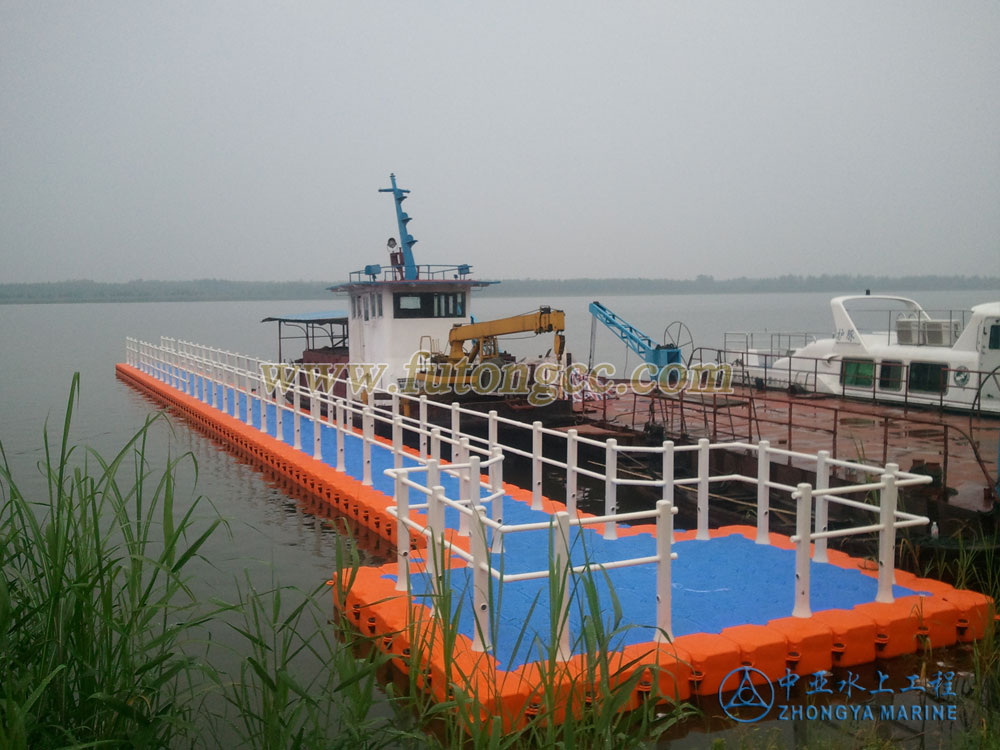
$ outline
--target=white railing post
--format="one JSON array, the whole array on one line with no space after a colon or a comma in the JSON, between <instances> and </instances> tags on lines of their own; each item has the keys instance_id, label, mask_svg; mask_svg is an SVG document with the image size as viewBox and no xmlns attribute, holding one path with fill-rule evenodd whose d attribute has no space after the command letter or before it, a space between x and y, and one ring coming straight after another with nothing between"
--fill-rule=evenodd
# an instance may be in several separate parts
<instances>
[{"instance_id":1,"label":"white railing post","mask_svg":"<svg viewBox=\"0 0 1000 750\"><path fill-rule=\"evenodd\" d=\"M425 565L432 589L432 601L435 612L440 616L439 605L441 598L441 571L438 563L446 564L443 542L444 538L444 488L440 485L434 485L428 498L427 528L430 535L425 552Z\"/></svg>"},{"instance_id":2,"label":"white railing post","mask_svg":"<svg viewBox=\"0 0 1000 750\"><path fill-rule=\"evenodd\" d=\"M566 493L565 497L567 512L573 517L577 516L578 482L577 466L578 462L578 433L576 429L569 429L567 433L566 448L567 452L566 463Z\"/></svg>"},{"instance_id":3,"label":"white railing post","mask_svg":"<svg viewBox=\"0 0 1000 750\"><path fill-rule=\"evenodd\" d=\"M885 466L886 473L881 476L882 488L880 492L880 520L879 545L877 602L892 603L894 599L892 588L894 583L894 561L896 530L895 525L895 516L898 498L898 488L896 484L896 473L899 467L894 463L890 463Z\"/></svg>"},{"instance_id":4,"label":"white railing post","mask_svg":"<svg viewBox=\"0 0 1000 750\"><path fill-rule=\"evenodd\" d=\"M409 586L410 531L405 521L410 519L409 504L409 490L404 484L405 475L398 471L394 477L394 499L397 515L397 574L396 591L407 591Z\"/></svg>"},{"instance_id":5,"label":"white railing post","mask_svg":"<svg viewBox=\"0 0 1000 750\"><path fill-rule=\"evenodd\" d=\"M317 399L317 393L306 384L302 386L300 391L297 392L296 399L300 401L303 391L309 400L309 413L308 417L302 412L300 403L299 425L298 426L297 437L301 444L301 428L304 421L308 419L312 427L312 437L308 446L301 446L304 452L315 459L318 451L317 438L319 431L318 417L320 410L320 405Z\"/></svg>"},{"instance_id":6,"label":"white railing post","mask_svg":"<svg viewBox=\"0 0 1000 750\"><path fill-rule=\"evenodd\" d=\"M672 623L672 561L675 555L672 551L674 524L673 516L678 511L670 500L662 499L657 501L656 532L657 553L656 602L656 618L657 632L654 640L659 643L673 640Z\"/></svg>"},{"instance_id":7,"label":"white railing post","mask_svg":"<svg viewBox=\"0 0 1000 750\"><path fill-rule=\"evenodd\" d=\"M426 464L427 472L426 487L431 488L440 483L440 462L436 459L429 459Z\"/></svg>"},{"instance_id":8,"label":"white railing post","mask_svg":"<svg viewBox=\"0 0 1000 750\"><path fill-rule=\"evenodd\" d=\"M428 454L427 445L427 433L428 429L427 410L428 407L426 394L419 397L419 407L418 411L419 421L419 452L421 458L427 458Z\"/></svg>"},{"instance_id":9,"label":"white railing post","mask_svg":"<svg viewBox=\"0 0 1000 750\"><path fill-rule=\"evenodd\" d=\"M674 483L675 479L674 474L675 468L674 441L664 441L662 447L662 478L663 482L662 493L662 500L669 502L672 508L674 507L675 486ZM672 515L670 527L671 531L670 542L674 541ZM672 513L677 513L676 508Z\"/></svg>"},{"instance_id":10,"label":"white railing post","mask_svg":"<svg viewBox=\"0 0 1000 750\"><path fill-rule=\"evenodd\" d=\"M213 357L209 363L210 396L209 405L218 410L219 399L217 387L219 374L219 366L213 355Z\"/></svg>"},{"instance_id":11,"label":"white railing post","mask_svg":"<svg viewBox=\"0 0 1000 750\"><path fill-rule=\"evenodd\" d=\"M474 515L470 538L470 551L472 556L473 576L473 603L475 619L475 629L472 646L473 651L480 652L489 650L491 646L491 617L489 601L490 572L486 569L491 562L487 549L486 526L484 522L485 509L477 503L473 503L471 509Z\"/></svg>"},{"instance_id":12,"label":"white railing post","mask_svg":"<svg viewBox=\"0 0 1000 750\"><path fill-rule=\"evenodd\" d=\"M617 513L617 442L614 438L606 440L605 481L605 503L604 514L610 516ZM613 540L617 538L617 524L613 520L604 522L603 539Z\"/></svg>"},{"instance_id":13,"label":"white railing post","mask_svg":"<svg viewBox=\"0 0 1000 750\"><path fill-rule=\"evenodd\" d=\"M403 418L397 414L393 419L392 427L393 463L393 467L397 469L401 468L403 463Z\"/></svg>"},{"instance_id":14,"label":"white railing post","mask_svg":"<svg viewBox=\"0 0 1000 750\"><path fill-rule=\"evenodd\" d=\"M314 458L318 460L322 459L322 412L325 403L328 415L331 408L331 404L327 403L327 397L321 390L311 391L310 413L313 435L313 444L312 453Z\"/></svg>"},{"instance_id":15,"label":"white railing post","mask_svg":"<svg viewBox=\"0 0 1000 750\"><path fill-rule=\"evenodd\" d=\"M542 452L543 446L542 423L535 420L532 424L532 503L531 510L542 510L542 475L543 471Z\"/></svg>"},{"instance_id":16,"label":"white railing post","mask_svg":"<svg viewBox=\"0 0 1000 750\"><path fill-rule=\"evenodd\" d=\"M830 468L828 462L831 452L820 449L817 453L816 466L816 477L814 498L815 506L815 532L819 534L828 531L828 501L822 491L829 489ZM817 562L828 562L827 551L827 537L816 538L813 551L813 559Z\"/></svg>"},{"instance_id":17,"label":"white railing post","mask_svg":"<svg viewBox=\"0 0 1000 750\"><path fill-rule=\"evenodd\" d=\"M301 422L302 418L301 403L301 396L302 398L300 383L296 375L295 381L291 386L291 390L293 397L293 426L294 430L293 443L293 447L297 450L301 450Z\"/></svg>"},{"instance_id":18,"label":"white railing post","mask_svg":"<svg viewBox=\"0 0 1000 750\"><path fill-rule=\"evenodd\" d=\"M344 399L338 398L336 402L336 427L337 431L336 435L337 445L337 470L341 472L345 472L345 445L347 434L347 430L345 424L345 404Z\"/></svg>"},{"instance_id":19,"label":"white railing post","mask_svg":"<svg viewBox=\"0 0 1000 750\"><path fill-rule=\"evenodd\" d=\"M431 430L430 453L430 459L436 462L440 462L440 446L441 428L436 427Z\"/></svg>"},{"instance_id":20,"label":"white railing post","mask_svg":"<svg viewBox=\"0 0 1000 750\"><path fill-rule=\"evenodd\" d=\"M260 384L259 398L260 422L260 431L266 434L269 434L269 430L267 410L267 406L269 399L265 398L264 391L265 388L263 374L261 374L259 382Z\"/></svg>"},{"instance_id":21,"label":"white railing post","mask_svg":"<svg viewBox=\"0 0 1000 750\"><path fill-rule=\"evenodd\" d=\"M756 544L769 544L769 527L770 467L769 440L760 440L758 444L757 492L757 525Z\"/></svg>"},{"instance_id":22,"label":"white railing post","mask_svg":"<svg viewBox=\"0 0 1000 750\"><path fill-rule=\"evenodd\" d=\"M560 601L549 603L550 608L555 614L559 640L557 656L558 661L567 661L571 658L569 625L572 564L569 553L570 546L569 541L570 515L563 510L555 514L552 526L554 558L555 568L553 572L559 576L559 581L555 588L560 595Z\"/></svg>"},{"instance_id":23,"label":"white railing post","mask_svg":"<svg viewBox=\"0 0 1000 750\"><path fill-rule=\"evenodd\" d=\"M810 594L810 541L812 506L812 486L807 483L800 483L797 487L796 532L797 539L796 547L795 593L792 616L802 618L811 617Z\"/></svg>"},{"instance_id":24,"label":"white railing post","mask_svg":"<svg viewBox=\"0 0 1000 750\"><path fill-rule=\"evenodd\" d=\"M697 525L696 540L710 540L709 529L709 488L710 466L710 443L709 439L701 438L698 443L698 474L697 497Z\"/></svg>"},{"instance_id":25,"label":"white railing post","mask_svg":"<svg viewBox=\"0 0 1000 750\"><path fill-rule=\"evenodd\" d=\"M365 407L363 411L363 475L362 484L365 486L372 486L371 449L371 444L373 436L374 421L371 407Z\"/></svg>"},{"instance_id":26,"label":"white railing post","mask_svg":"<svg viewBox=\"0 0 1000 750\"><path fill-rule=\"evenodd\" d=\"M470 507L476 504L472 499L472 488L473 480L471 469L467 467L459 470L459 502ZM457 450L453 445L453 463L460 464L471 464L470 444L468 437L459 438ZM469 536L468 514L463 512L459 514L459 536Z\"/></svg>"},{"instance_id":27,"label":"white railing post","mask_svg":"<svg viewBox=\"0 0 1000 750\"><path fill-rule=\"evenodd\" d=\"M183 393L188 394L187 364L187 359L182 346L178 346L175 354L177 371L177 388Z\"/></svg>"},{"instance_id":28,"label":"white railing post","mask_svg":"<svg viewBox=\"0 0 1000 750\"><path fill-rule=\"evenodd\" d=\"M245 421L248 426L253 426L253 394L256 389L253 387L256 380L256 373L250 369L250 362L248 357L247 368L245 374L245 390L246 412L246 417Z\"/></svg>"},{"instance_id":29,"label":"white railing post","mask_svg":"<svg viewBox=\"0 0 1000 750\"><path fill-rule=\"evenodd\" d=\"M491 519L498 524L503 524L503 475L502 450L499 445L493 445L491 449L491 460L489 468L489 477L491 492L494 496L491 509ZM498 529L494 531L492 546L492 553L499 553L503 552L503 532Z\"/></svg>"},{"instance_id":30,"label":"white railing post","mask_svg":"<svg viewBox=\"0 0 1000 750\"><path fill-rule=\"evenodd\" d=\"M284 432L283 428L284 420L284 397L280 387L276 385L274 401L276 416L275 420L276 432L276 437L279 442L284 442Z\"/></svg>"},{"instance_id":31,"label":"white railing post","mask_svg":"<svg viewBox=\"0 0 1000 750\"><path fill-rule=\"evenodd\" d=\"M203 403L207 405L211 403L209 389L210 384L208 372L209 372L208 360L204 358L201 362L201 394Z\"/></svg>"},{"instance_id":32,"label":"white railing post","mask_svg":"<svg viewBox=\"0 0 1000 750\"><path fill-rule=\"evenodd\" d=\"M490 410L488 413L488 432L487 436L488 444L491 448L498 443L498 414L496 410Z\"/></svg>"},{"instance_id":33,"label":"white railing post","mask_svg":"<svg viewBox=\"0 0 1000 750\"><path fill-rule=\"evenodd\" d=\"M452 402L450 407L451 415L451 436L454 441L458 441L460 434L460 405L456 402Z\"/></svg>"},{"instance_id":34,"label":"white railing post","mask_svg":"<svg viewBox=\"0 0 1000 750\"><path fill-rule=\"evenodd\" d=\"M482 494L481 485L481 459L479 455L474 454L470 454L468 446L465 447L468 464L469 462L468 477L468 488L466 496L468 499L469 507L472 508L480 504ZM468 514L462 514L464 517Z\"/></svg>"}]
</instances>

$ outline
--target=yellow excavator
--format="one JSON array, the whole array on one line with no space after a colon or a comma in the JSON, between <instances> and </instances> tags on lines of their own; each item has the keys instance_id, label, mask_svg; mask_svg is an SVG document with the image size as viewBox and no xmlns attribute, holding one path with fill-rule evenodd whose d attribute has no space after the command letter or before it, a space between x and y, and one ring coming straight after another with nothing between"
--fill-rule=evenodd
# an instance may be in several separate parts
<instances>
[{"instance_id":1,"label":"yellow excavator","mask_svg":"<svg viewBox=\"0 0 1000 750\"><path fill-rule=\"evenodd\" d=\"M497 357L501 354L497 340L499 336L521 333L532 333L538 334L555 332L554 342L552 351L557 359L561 359L565 345L565 338L562 332L565 328L565 312L544 306L537 311L496 320L479 322L454 326L449 333L449 349L446 361L454 363L465 357L471 365ZM472 345L469 351L465 351L465 344L471 340Z\"/></svg>"},{"instance_id":2,"label":"yellow excavator","mask_svg":"<svg viewBox=\"0 0 1000 750\"><path fill-rule=\"evenodd\" d=\"M434 379L438 386L454 386L470 384L477 370L477 366L488 362L501 366L514 360L499 349L498 338L502 336L523 333L554 333L554 340L551 352L561 362L565 347L565 316L563 311L542 306L537 311L495 320L456 325L450 330L447 352L431 353L430 366L438 369L438 374ZM428 373L416 373L416 381L427 383Z\"/></svg>"}]
</instances>

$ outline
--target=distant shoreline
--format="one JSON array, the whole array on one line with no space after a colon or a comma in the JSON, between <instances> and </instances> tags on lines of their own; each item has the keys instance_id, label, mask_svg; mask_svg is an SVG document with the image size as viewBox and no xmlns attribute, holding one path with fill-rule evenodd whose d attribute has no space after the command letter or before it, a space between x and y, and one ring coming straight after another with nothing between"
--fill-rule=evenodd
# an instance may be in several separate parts
<instances>
[{"instance_id":1,"label":"distant shoreline","mask_svg":"<svg viewBox=\"0 0 1000 750\"><path fill-rule=\"evenodd\" d=\"M708 275L685 280L624 278L612 279L511 279L485 288L478 294L496 297L553 297L617 295L779 293L802 292L863 293L868 288L875 294L884 291L968 291L1000 289L1000 277L934 276L914 276L898 277L831 275L811 276L786 276L756 279L744 278L718 280ZM333 299L327 288L338 282L247 282L212 279L189 281L150 281L142 280L120 283L81 281L0 284L0 304L49 304L58 303L310 300Z\"/></svg>"}]
</instances>

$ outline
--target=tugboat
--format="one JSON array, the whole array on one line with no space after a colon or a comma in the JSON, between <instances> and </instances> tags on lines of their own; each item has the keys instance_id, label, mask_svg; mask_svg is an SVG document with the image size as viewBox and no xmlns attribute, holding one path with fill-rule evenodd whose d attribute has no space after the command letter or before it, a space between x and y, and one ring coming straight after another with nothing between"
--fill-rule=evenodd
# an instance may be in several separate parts
<instances>
[{"instance_id":1,"label":"tugboat","mask_svg":"<svg viewBox=\"0 0 1000 750\"><path fill-rule=\"evenodd\" d=\"M399 238L388 239L389 265L371 264L349 274L349 280L328 289L347 298L348 310L264 318L279 325L279 361L289 340L305 340L302 356L296 360L306 371L317 365L335 377L334 394L354 399L387 398L393 393L422 394L442 402L459 401L463 406L485 412L496 410L500 416L526 421L541 420L550 425L572 420L572 401L562 397L557 380L541 379L543 364L552 373L560 373L570 358L564 352L564 312L542 306L537 312L489 321L474 321L469 304L474 291L500 282L475 279L469 264L417 265L412 248L417 241L407 229L411 218L401 207L410 191L399 187L392 173L391 187L378 190L393 195ZM518 333L554 333L553 343L545 357L519 362L499 349L498 337Z\"/></svg>"}]
</instances>

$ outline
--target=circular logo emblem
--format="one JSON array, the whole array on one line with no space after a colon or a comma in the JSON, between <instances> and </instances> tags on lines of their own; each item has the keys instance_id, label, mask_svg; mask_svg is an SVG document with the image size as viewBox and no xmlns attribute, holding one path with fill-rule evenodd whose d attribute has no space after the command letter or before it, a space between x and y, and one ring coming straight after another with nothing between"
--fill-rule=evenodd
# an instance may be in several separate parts
<instances>
[{"instance_id":1,"label":"circular logo emblem","mask_svg":"<svg viewBox=\"0 0 1000 750\"><path fill-rule=\"evenodd\" d=\"M961 366L955 370L953 378L956 386L965 386L969 382L970 376L968 368Z\"/></svg>"},{"instance_id":2,"label":"circular logo emblem","mask_svg":"<svg viewBox=\"0 0 1000 750\"><path fill-rule=\"evenodd\" d=\"M723 679L719 688L719 702L727 716L738 722L745 723L757 722L766 716L773 705L775 698L774 688L769 678L761 671L749 666L743 666L729 672ZM752 674L762 679L762 684L755 685ZM723 694L736 690L728 700L723 700Z\"/></svg>"}]
</instances>

